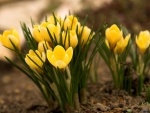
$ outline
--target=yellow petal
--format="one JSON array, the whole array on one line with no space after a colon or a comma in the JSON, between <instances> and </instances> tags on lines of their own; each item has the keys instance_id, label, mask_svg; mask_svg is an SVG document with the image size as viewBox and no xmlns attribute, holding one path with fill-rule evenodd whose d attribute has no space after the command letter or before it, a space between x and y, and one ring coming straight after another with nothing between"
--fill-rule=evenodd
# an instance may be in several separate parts
<instances>
[{"instance_id":1,"label":"yellow petal","mask_svg":"<svg viewBox=\"0 0 150 113\"><path fill-rule=\"evenodd\" d=\"M47 58L48 60L52 65L56 67L56 65L55 65L57 61L54 55L53 56L53 52L51 50L47 50Z\"/></svg>"},{"instance_id":2,"label":"yellow petal","mask_svg":"<svg viewBox=\"0 0 150 113\"><path fill-rule=\"evenodd\" d=\"M11 34L13 33L9 30L5 30L3 33L3 36L6 37Z\"/></svg>"},{"instance_id":3,"label":"yellow petal","mask_svg":"<svg viewBox=\"0 0 150 113\"><path fill-rule=\"evenodd\" d=\"M113 24L110 28L110 30L113 30L117 32L120 32L120 30L116 24Z\"/></svg>"},{"instance_id":4,"label":"yellow petal","mask_svg":"<svg viewBox=\"0 0 150 113\"><path fill-rule=\"evenodd\" d=\"M59 45L57 45L54 49L53 53L57 60L63 60L64 57L66 52L65 51L63 47Z\"/></svg>"},{"instance_id":5,"label":"yellow petal","mask_svg":"<svg viewBox=\"0 0 150 113\"><path fill-rule=\"evenodd\" d=\"M44 52L46 52L44 51L49 49L52 50L47 41L42 41L38 43L38 51L42 52L40 53Z\"/></svg>"},{"instance_id":6,"label":"yellow petal","mask_svg":"<svg viewBox=\"0 0 150 113\"><path fill-rule=\"evenodd\" d=\"M11 49L14 49L13 44L11 42L12 41L16 47L19 48L20 42L19 42L18 38L15 37L15 36L12 35L9 35L7 36L8 40L6 40L6 43L7 44L6 47L11 48ZM12 40L10 41L10 40Z\"/></svg>"},{"instance_id":7,"label":"yellow petal","mask_svg":"<svg viewBox=\"0 0 150 113\"><path fill-rule=\"evenodd\" d=\"M19 41L20 39L20 37L18 31L13 28L12 29L12 35L13 35L17 38L18 38Z\"/></svg>"},{"instance_id":8,"label":"yellow petal","mask_svg":"<svg viewBox=\"0 0 150 113\"><path fill-rule=\"evenodd\" d=\"M105 38L105 43L108 48L110 49L108 40L106 39Z\"/></svg>"},{"instance_id":9,"label":"yellow petal","mask_svg":"<svg viewBox=\"0 0 150 113\"><path fill-rule=\"evenodd\" d=\"M32 29L34 39L38 42L40 42L44 40L42 37L40 32L38 28L33 28L33 31Z\"/></svg>"},{"instance_id":10,"label":"yellow petal","mask_svg":"<svg viewBox=\"0 0 150 113\"><path fill-rule=\"evenodd\" d=\"M66 52L69 58L69 63L71 61L73 54L73 49L74 48L70 47L66 50Z\"/></svg>"},{"instance_id":11,"label":"yellow petal","mask_svg":"<svg viewBox=\"0 0 150 113\"><path fill-rule=\"evenodd\" d=\"M2 35L0 33L0 43L2 39Z\"/></svg>"},{"instance_id":12,"label":"yellow petal","mask_svg":"<svg viewBox=\"0 0 150 113\"><path fill-rule=\"evenodd\" d=\"M68 65L71 59L69 58L68 54L65 54L64 59L62 61L67 65Z\"/></svg>"},{"instance_id":13,"label":"yellow petal","mask_svg":"<svg viewBox=\"0 0 150 113\"><path fill-rule=\"evenodd\" d=\"M51 39L46 28L47 27L40 27L40 33L44 40L52 42L51 41Z\"/></svg>"},{"instance_id":14,"label":"yellow petal","mask_svg":"<svg viewBox=\"0 0 150 113\"><path fill-rule=\"evenodd\" d=\"M63 61L59 60L55 63L55 66L61 69L66 67L67 66Z\"/></svg>"}]
</instances>

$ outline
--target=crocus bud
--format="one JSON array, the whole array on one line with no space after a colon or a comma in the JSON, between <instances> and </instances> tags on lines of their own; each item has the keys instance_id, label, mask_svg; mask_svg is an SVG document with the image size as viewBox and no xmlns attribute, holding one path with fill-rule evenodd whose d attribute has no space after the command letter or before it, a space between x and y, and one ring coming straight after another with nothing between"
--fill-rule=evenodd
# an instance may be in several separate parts
<instances>
[{"instance_id":1,"label":"crocus bud","mask_svg":"<svg viewBox=\"0 0 150 113\"><path fill-rule=\"evenodd\" d=\"M16 48L20 49L20 38L17 30L13 28L10 30L5 30L3 33L3 35L0 35L0 40L2 44L2 45L6 47L14 50L15 49L13 45L13 43L16 47Z\"/></svg>"},{"instance_id":2,"label":"crocus bud","mask_svg":"<svg viewBox=\"0 0 150 113\"><path fill-rule=\"evenodd\" d=\"M26 55L25 60L28 65L33 69L38 70L36 71L41 72L41 71L40 67L41 69L43 65L43 61L44 63L46 58L45 55L44 51L42 54L37 50L34 52L33 50L29 50L29 53Z\"/></svg>"},{"instance_id":3,"label":"crocus bud","mask_svg":"<svg viewBox=\"0 0 150 113\"><path fill-rule=\"evenodd\" d=\"M110 49L114 50L115 47L118 41L120 41L122 38L122 31L119 31L121 30L117 27L118 26L114 24L109 28L107 28L105 33L107 41L109 42Z\"/></svg>"},{"instance_id":4,"label":"crocus bud","mask_svg":"<svg viewBox=\"0 0 150 113\"><path fill-rule=\"evenodd\" d=\"M69 15L64 21L64 30L68 30L66 29L72 30L76 30L77 25L78 23L78 19L73 15Z\"/></svg>"},{"instance_id":5,"label":"crocus bud","mask_svg":"<svg viewBox=\"0 0 150 113\"><path fill-rule=\"evenodd\" d=\"M91 29L86 26L82 26L81 28L80 26L80 30L79 34L81 35L80 44L83 44L84 45L88 43L88 40L89 42L92 38L94 34L95 33L91 33Z\"/></svg>"},{"instance_id":6,"label":"crocus bud","mask_svg":"<svg viewBox=\"0 0 150 113\"><path fill-rule=\"evenodd\" d=\"M140 53L143 54L144 54L147 48L149 47L150 43L150 34L148 30L144 31L141 31L138 37L136 37L136 43L140 50Z\"/></svg>"},{"instance_id":7,"label":"crocus bud","mask_svg":"<svg viewBox=\"0 0 150 113\"><path fill-rule=\"evenodd\" d=\"M47 58L50 63L55 67L57 68L57 67L61 69L65 68L69 63L71 60L73 55L73 51L72 47L69 47L65 52L65 50L62 46L58 45L54 48L54 50L53 51L49 50L47 50Z\"/></svg>"},{"instance_id":8,"label":"crocus bud","mask_svg":"<svg viewBox=\"0 0 150 113\"><path fill-rule=\"evenodd\" d=\"M122 38L119 42L117 42L116 48L115 46L114 52L117 53L122 54L122 53L128 44L128 42L130 38L130 34L129 34L124 38L126 39Z\"/></svg>"},{"instance_id":9,"label":"crocus bud","mask_svg":"<svg viewBox=\"0 0 150 113\"><path fill-rule=\"evenodd\" d=\"M45 52L49 49L52 50L52 49L48 43L47 41L42 41L38 43L38 49L40 53Z\"/></svg>"},{"instance_id":10,"label":"crocus bud","mask_svg":"<svg viewBox=\"0 0 150 113\"><path fill-rule=\"evenodd\" d=\"M78 39L75 31L74 30L70 30L68 31L63 31L62 34L62 38L63 44L64 44L66 49L70 47L70 46L74 49L77 45L78 43ZM69 45L69 44L70 44L71 45Z\"/></svg>"},{"instance_id":11,"label":"crocus bud","mask_svg":"<svg viewBox=\"0 0 150 113\"><path fill-rule=\"evenodd\" d=\"M44 39L41 34L40 27L40 25L34 25L34 28L32 30L32 34L34 39L38 42L44 41Z\"/></svg>"},{"instance_id":12,"label":"crocus bud","mask_svg":"<svg viewBox=\"0 0 150 113\"><path fill-rule=\"evenodd\" d=\"M60 39L60 35L61 29L60 25L57 21L57 25L51 24L50 23L47 27L53 39L59 43Z\"/></svg>"},{"instance_id":13,"label":"crocus bud","mask_svg":"<svg viewBox=\"0 0 150 113\"><path fill-rule=\"evenodd\" d=\"M50 17L46 20L52 24L56 24L58 22L61 26L61 28L63 24L63 20L59 15L55 14L56 15L48 16ZM54 16L55 16L55 17L54 18Z\"/></svg>"}]
</instances>

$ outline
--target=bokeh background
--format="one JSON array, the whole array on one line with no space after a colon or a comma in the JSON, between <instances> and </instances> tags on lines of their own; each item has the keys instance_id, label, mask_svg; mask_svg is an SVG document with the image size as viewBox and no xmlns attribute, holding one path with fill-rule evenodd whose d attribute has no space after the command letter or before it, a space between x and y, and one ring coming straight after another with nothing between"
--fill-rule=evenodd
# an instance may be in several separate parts
<instances>
[{"instance_id":1,"label":"bokeh background","mask_svg":"<svg viewBox=\"0 0 150 113\"><path fill-rule=\"evenodd\" d=\"M0 34L2 34L4 30L14 27L19 31L21 38L21 45L23 45L24 41L24 40L20 25L20 22L25 22L30 28L31 24L30 18L31 18L37 23L41 22L45 18L46 14L48 17L53 11L63 17L68 14L69 10L72 13L76 13L79 17L81 19L85 18L86 15L88 15L88 24L91 28L93 21L95 30L102 22L105 22L111 25L111 24L115 23L124 25L132 34L132 35L136 35L142 30L150 29L150 1L148 0L129 0L125 1L119 0L92 0L94 1L88 0L0 0ZM2 51L0 55L0 59L4 61L4 59L3 55L11 57L9 58L14 58L12 54L8 50L1 46L0 47L0 51Z\"/></svg>"}]
</instances>

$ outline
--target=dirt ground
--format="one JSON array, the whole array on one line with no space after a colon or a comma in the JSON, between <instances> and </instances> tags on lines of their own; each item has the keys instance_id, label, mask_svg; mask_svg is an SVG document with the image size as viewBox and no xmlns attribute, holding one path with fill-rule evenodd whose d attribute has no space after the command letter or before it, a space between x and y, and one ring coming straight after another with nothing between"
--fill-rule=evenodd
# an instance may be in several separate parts
<instances>
[{"instance_id":1,"label":"dirt ground","mask_svg":"<svg viewBox=\"0 0 150 113\"><path fill-rule=\"evenodd\" d=\"M43 98L39 90L29 78L21 72L10 65L4 62L0 62L0 69L4 71L0 71L0 113L61 113L60 109L56 107L55 111L50 111ZM99 67L98 72L98 83L89 83L88 86L87 90L88 100L88 104L85 105L81 105L81 113L146 113L150 112L150 104L146 102L145 101L145 95L146 94L142 93L138 96L130 95L124 91L120 90L114 90L110 73L101 58L100 61L100 65L103 65L103 67ZM110 25L117 16L118 21L123 23L132 33L136 33L144 29L148 29L150 28L149 20L148 22L149 17L148 2L147 4L136 7L133 1L129 0L129 3L125 2L124 5L126 6L121 6L119 0L115 0L117 1L112 3L114 4L108 5L100 9L94 10L87 9L79 14L76 14L80 16L80 20L85 14L85 12L88 12L89 16L88 22L91 23L93 16L96 22L100 22L104 20L104 14L106 18L107 16L106 20ZM131 2L133 4L130 4L132 7L132 11L127 7ZM138 9L138 7L144 7L145 5L145 9ZM121 13L125 11L126 9L126 13L124 15ZM137 13L141 14L142 15L137 15ZM131 20L131 14L133 18ZM129 16L127 16L127 11L128 13ZM135 12L134 15L131 13ZM144 12L144 17L142 12ZM95 25L95 30L96 28L96 23ZM116 6L120 6L121 7L116 7ZM109 10L107 9L111 9L111 11ZM142 2L145 3L147 2Z\"/></svg>"},{"instance_id":2,"label":"dirt ground","mask_svg":"<svg viewBox=\"0 0 150 113\"><path fill-rule=\"evenodd\" d=\"M9 71L1 73L0 80L0 113L61 113L61 112L58 107L55 111L50 111L43 98L39 90L28 77L18 70L10 66ZM131 96L127 93L124 91L120 91L114 90L112 86L113 86L109 76L105 73L106 74L102 73L99 76L99 80L101 80L104 82L100 83L89 83L88 86L88 93L87 91L88 99L88 104L86 105L81 105L81 113L131 113L130 110L133 113L148 113L148 109L150 110L150 104L146 103L145 102L145 96L146 95L142 94L139 96ZM144 110L147 110L147 112L144 112ZM104 70L106 69L102 70L105 71L108 69Z\"/></svg>"}]
</instances>

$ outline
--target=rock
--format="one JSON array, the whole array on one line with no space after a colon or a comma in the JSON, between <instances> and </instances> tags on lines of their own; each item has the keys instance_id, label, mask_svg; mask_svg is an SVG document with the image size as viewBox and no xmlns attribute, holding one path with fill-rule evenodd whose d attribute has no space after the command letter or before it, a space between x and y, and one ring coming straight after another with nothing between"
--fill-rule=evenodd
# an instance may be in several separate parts
<instances>
[{"instance_id":1,"label":"rock","mask_svg":"<svg viewBox=\"0 0 150 113\"><path fill-rule=\"evenodd\" d=\"M94 109L97 109L99 111L105 111L110 110L110 107L104 105L100 103L98 103L93 107L97 107Z\"/></svg>"},{"instance_id":2,"label":"rock","mask_svg":"<svg viewBox=\"0 0 150 113\"><path fill-rule=\"evenodd\" d=\"M2 81L4 84L8 84L11 80L10 76L9 76L5 75L7 76L2 77Z\"/></svg>"}]
</instances>

